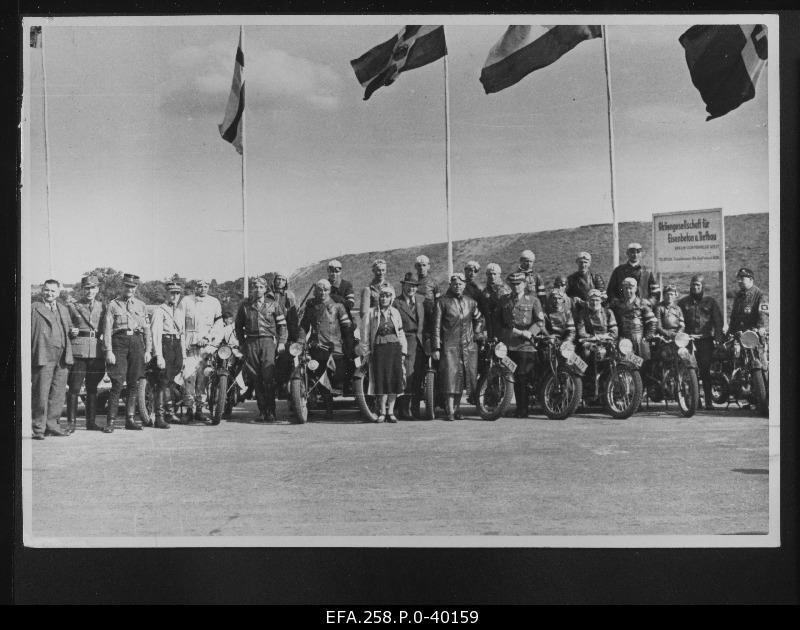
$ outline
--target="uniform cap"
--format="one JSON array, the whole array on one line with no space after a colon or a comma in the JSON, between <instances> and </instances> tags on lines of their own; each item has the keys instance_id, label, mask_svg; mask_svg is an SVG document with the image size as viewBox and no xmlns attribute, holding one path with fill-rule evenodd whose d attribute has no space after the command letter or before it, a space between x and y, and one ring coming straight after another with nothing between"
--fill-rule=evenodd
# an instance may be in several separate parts
<instances>
[{"instance_id":1,"label":"uniform cap","mask_svg":"<svg viewBox=\"0 0 800 630\"><path fill-rule=\"evenodd\" d=\"M634 286L635 288L638 284L635 278L628 277L623 280L621 284L624 285L628 284Z\"/></svg>"},{"instance_id":2,"label":"uniform cap","mask_svg":"<svg viewBox=\"0 0 800 630\"><path fill-rule=\"evenodd\" d=\"M81 283L81 288L89 288L98 286L98 279L94 276L87 276L82 278Z\"/></svg>"},{"instance_id":3,"label":"uniform cap","mask_svg":"<svg viewBox=\"0 0 800 630\"><path fill-rule=\"evenodd\" d=\"M342 264L339 260L334 259L328 262L328 269L341 270L342 268Z\"/></svg>"},{"instance_id":4,"label":"uniform cap","mask_svg":"<svg viewBox=\"0 0 800 630\"><path fill-rule=\"evenodd\" d=\"M176 282L168 282L166 285L166 290L171 293L174 292L178 292L178 293L182 292L182 288L181 285Z\"/></svg>"},{"instance_id":5,"label":"uniform cap","mask_svg":"<svg viewBox=\"0 0 800 630\"><path fill-rule=\"evenodd\" d=\"M204 277L200 278L198 278L195 283L197 286L202 285L210 285L210 280Z\"/></svg>"},{"instance_id":6,"label":"uniform cap","mask_svg":"<svg viewBox=\"0 0 800 630\"><path fill-rule=\"evenodd\" d=\"M535 255L531 250L527 249L520 254L520 259L530 260L531 261L535 261Z\"/></svg>"},{"instance_id":7,"label":"uniform cap","mask_svg":"<svg viewBox=\"0 0 800 630\"><path fill-rule=\"evenodd\" d=\"M635 250L639 250L643 249L640 243L636 242L632 242L628 244L627 249L626 251Z\"/></svg>"},{"instance_id":8,"label":"uniform cap","mask_svg":"<svg viewBox=\"0 0 800 630\"><path fill-rule=\"evenodd\" d=\"M453 273L450 277L451 284L454 280L458 280L464 283L466 283L466 279L463 273L457 272L458 273Z\"/></svg>"},{"instance_id":9,"label":"uniform cap","mask_svg":"<svg viewBox=\"0 0 800 630\"><path fill-rule=\"evenodd\" d=\"M591 262L592 258L590 253L583 251L585 252L579 252L578 257L577 255L576 261L587 260L585 261Z\"/></svg>"},{"instance_id":10,"label":"uniform cap","mask_svg":"<svg viewBox=\"0 0 800 630\"><path fill-rule=\"evenodd\" d=\"M754 275L752 270L748 268L744 267L739 269L737 273L737 277L748 277L752 279L754 278Z\"/></svg>"},{"instance_id":11,"label":"uniform cap","mask_svg":"<svg viewBox=\"0 0 800 630\"><path fill-rule=\"evenodd\" d=\"M501 268L499 264L495 263L488 263L486 267L486 272L492 271L496 273L501 273Z\"/></svg>"},{"instance_id":12,"label":"uniform cap","mask_svg":"<svg viewBox=\"0 0 800 630\"><path fill-rule=\"evenodd\" d=\"M474 269L475 271L479 271L480 269L480 265L477 261L473 260L469 260L465 265L464 269Z\"/></svg>"},{"instance_id":13,"label":"uniform cap","mask_svg":"<svg viewBox=\"0 0 800 630\"><path fill-rule=\"evenodd\" d=\"M407 284L415 286L420 285L416 278L414 272L407 272L401 282L403 284Z\"/></svg>"},{"instance_id":14,"label":"uniform cap","mask_svg":"<svg viewBox=\"0 0 800 630\"><path fill-rule=\"evenodd\" d=\"M512 272L506 277L506 281L510 284L520 284L524 282L526 278L525 274L521 272Z\"/></svg>"},{"instance_id":15,"label":"uniform cap","mask_svg":"<svg viewBox=\"0 0 800 630\"><path fill-rule=\"evenodd\" d=\"M423 255L416 256L415 263L424 264L430 264L430 260L427 256L423 254Z\"/></svg>"},{"instance_id":16,"label":"uniform cap","mask_svg":"<svg viewBox=\"0 0 800 630\"><path fill-rule=\"evenodd\" d=\"M602 299L603 295L601 291L597 289L591 289L588 293L587 297L588 299L597 298Z\"/></svg>"},{"instance_id":17,"label":"uniform cap","mask_svg":"<svg viewBox=\"0 0 800 630\"><path fill-rule=\"evenodd\" d=\"M123 285L136 287L139 283L140 277L136 275L132 274L124 274L122 281Z\"/></svg>"}]
</instances>

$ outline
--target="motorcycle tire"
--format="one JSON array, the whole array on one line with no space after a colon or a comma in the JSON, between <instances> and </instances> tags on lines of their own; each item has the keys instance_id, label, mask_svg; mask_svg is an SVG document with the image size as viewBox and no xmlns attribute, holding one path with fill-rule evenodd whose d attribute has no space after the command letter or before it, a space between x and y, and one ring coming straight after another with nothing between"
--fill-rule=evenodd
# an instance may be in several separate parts
<instances>
[{"instance_id":1,"label":"motorcycle tire","mask_svg":"<svg viewBox=\"0 0 800 630\"><path fill-rule=\"evenodd\" d=\"M479 380L477 386L476 407L481 418L488 421L494 421L504 414L510 406L514 391L513 385L505 377L501 369L489 369Z\"/></svg>"},{"instance_id":2,"label":"motorcycle tire","mask_svg":"<svg viewBox=\"0 0 800 630\"><path fill-rule=\"evenodd\" d=\"M426 373L424 380L424 395L425 411L423 417L427 420L433 420L435 416L436 393L435 388L435 373L430 371Z\"/></svg>"},{"instance_id":3,"label":"motorcycle tire","mask_svg":"<svg viewBox=\"0 0 800 630\"><path fill-rule=\"evenodd\" d=\"M638 371L623 365L617 367L615 378L607 378L603 388L603 406L607 413L616 419L627 419L639 408L643 397L643 386L641 376Z\"/></svg>"},{"instance_id":4,"label":"motorcycle tire","mask_svg":"<svg viewBox=\"0 0 800 630\"><path fill-rule=\"evenodd\" d=\"M138 380L137 389L137 402L139 415L143 426L152 426L154 415L154 388L147 379L143 378Z\"/></svg>"},{"instance_id":5,"label":"motorcycle tire","mask_svg":"<svg viewBox=\"0 0 800 630\"><path fill-rule=\"evenodd\" d=\"M356 375L353 379L353 384L354 394L363 418L369 422L375 422L379 416L375 412L375 397L367 394L369 386L369 377L366 370L362 374Z\"/></svg>"},{"instance_id":6,"label":"motorcycle tire","mask_svg":"<svg viewBox=\"0 0 800 630\"><path fill-rule=\"evenodd\" d=\"M545 376L541 384L539 392L539 401L547 418L559 420L565 419L574 413L582 398L582 381L580 377L574 376L565 370L559 370L554 374L550 373ZM560 384L565 393L554 397L554 390Z\"/></svg>"},{"instance_id":7,"label":"motorcycle tire","mask_svg":"<svg viewBox=\"0 0 800 630\"><path fill-rule=\"evenodd\" d=\"M699 384L696 369L686 366L679 367L676 381L677 389L675 393L676 399L681 415L685 417L690 417L694 415L699 403Z\"/></svg>"},{"instance_id":8,"label":"motorcycle tire","mask_svg":"<svg viewBox=\"0 0 800 630\"><path fill-rule=\"evenodd\" d=\"M216 387L215 387L211 420L211 425L219 425L226 406L227 398L227 381L228 377L224 374L220 374L217 378ZM211 402L212 398L209 398L209 402Z\"/></svg>"},{"instance_id":9,"label":"motorcycle tire","mask_svg":"<svg viewBox=\"0 0 800 630\"><path fill-rule=\"evenodd\" d=\"M308 417L308 413L307 394L305 384L301 378L295 378L290 381L290 396L292 403L293 410L294 424L306 424Z\"/></svg>"},{"instance_id":10,"label":"motorcycle tire","mask_svg":"<svg viewBox=\"0 0 800 630\"><path fill-rule=\"evenodd\" d=\"M752 393L758 413L764 417L769 417L769 404L767 388L763 372L759 369L753 369L751 376Z\"/></svg>"},{"instance_id":11,"label":"motorcycle tire","mask_svg":"<svg viewBox=\"0 0 800 630\"><path fill-rule=\"evenodd\" d=\"M730 399L730 384L728 379L723 373L711 373L711 392L712 403L720 405L727 404Z\"/></svg>"}]
</instances>

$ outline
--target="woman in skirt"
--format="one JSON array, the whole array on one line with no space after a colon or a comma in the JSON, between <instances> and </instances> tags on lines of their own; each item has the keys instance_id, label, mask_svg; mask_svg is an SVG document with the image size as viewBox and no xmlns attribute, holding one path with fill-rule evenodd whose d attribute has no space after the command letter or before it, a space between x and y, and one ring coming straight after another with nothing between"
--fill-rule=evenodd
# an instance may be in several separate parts
<instances>
[{"instance_id":1,"label":"woman in skirt","mask_svg":"<svg viewBox=\"0 0 800 630\"><path fill-rule=\"evenodd\" d=\"M407 351L407 342L403 331L400 313L392 305L395 295L394 289L390 284L379 288L378 305L369 309L362 321L361 349L363 358L369 357L369 383L368 394L378 397L378 415L377 422L395 423L394 408L397 395L403 392L405 384L404 364Z\"/></svg>"}]
</instances>

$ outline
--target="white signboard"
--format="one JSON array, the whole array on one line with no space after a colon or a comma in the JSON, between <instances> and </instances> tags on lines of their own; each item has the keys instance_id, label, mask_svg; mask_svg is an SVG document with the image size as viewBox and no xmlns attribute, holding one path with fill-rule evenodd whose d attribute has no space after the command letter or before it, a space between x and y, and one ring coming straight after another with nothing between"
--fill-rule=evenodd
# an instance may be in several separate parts
<instances>
[{"instance_id":1,"label":"white signboard","mask_svg":"<svg viewBox=\"0 0 800 630\"><path fill-rule=\"evenodd\" d=\"M653 214L653 231L654 267L659 273L704 271L705 272L724 272L724 222L722 210L718 208L701 210Z\"/></svg>"}]
</instances>

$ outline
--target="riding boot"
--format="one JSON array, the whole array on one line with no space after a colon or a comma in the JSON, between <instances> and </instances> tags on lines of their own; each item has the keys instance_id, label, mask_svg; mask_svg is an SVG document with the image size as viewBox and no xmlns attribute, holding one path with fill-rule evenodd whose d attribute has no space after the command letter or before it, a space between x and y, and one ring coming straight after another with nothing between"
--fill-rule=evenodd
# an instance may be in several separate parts
<instances>
[{"instance_id":1,"label":"riding boot","mask_svg":"<svg viewBox=\"0 0 800 630\"><path fill-rule=\"evenodd\" d=\"M454 402L452 397L448 395L445 402L445 421L454 421Z\"/></svg>"},{"instance_id":2,"label":"riding boot","mask_svg":"<svg viewBox=\"0 0 800 630\"><path fill-rule=\"evenodd\" d=\"M527 391L526 384L517 379L513 384L516 404L515 417L520 418L526 418L528 414L527 405Z\"/></svg>"},{"instance_id":3,"label":"riding boot","mask_svg":"<svg viewBox=\"0 0 800 630\"><path fill-rule=\"evenodd\" d=\"M164 399L168 394L161 388L157 388L154 401L155 409L155 418L154 427L161 429L170 429L170 424L165 421L165 416L164 412L165 408Z\"/></svg>"},{"instance_id":4,"label":"riding boot","mask_svg":"<svg viewBox=\"0 0 800 630\"><path fill-rule=\"evenodd\" d=\"M326 410L325 417L327 419L333 419L333 397L331 393L326 391L323 395L325 403Z\"/></svg>"},{"instance_id":5,"label":"riding boot","mask_svg":"<svg viewBox=\"0 0 800 630\"><path fill-rule=\"evenodd\" d=\"M85 405L86 409L86 430L91 431L98 431L102 430L96 423L96 415L97 393L87 393L86 401Z\"/></svg>"},{"instance_id":6,"label":"riding boot","mask_svg":"<svg viewBox=\"0 0 800 630\"><path fill-rule=\"evenodd\" d=\"M171 423L180 424L181 422L180 418L175 414L172 401L170 395L168 391L163 391L162 393L165 399L165 422Z\"/></svg>"},{"instance_id":7,"label":"riding boot","mask_svg":"<svg viewBox=\"0 0 800 630\"><path fill-rule=\"evenodd\" d=\"M112 433L114 430L114 424L118 412L119 402L119 393L113 387L109 394L106 415L107 418L106 425L103 429L103 433Z\"/></svg>"},{"instance_id":8,"label":"riding boot","mask_svg":"<svg viewBox=\"0 0 800 630\"><path fill-rule=\"evenodd\" d=\"M136 383L128 386L128 390L126 404L126 412L125 429L130 430L142 430L142 425L135 421L136 398Z\"/></svg>"},{"instance_id":9,"label":"riding boot","mask_svg":"<svg viewBox=\"0 0 800 630\"><path fill-rule=\"evenodd\" d=\"M68 393L67 398L67 423L66 430L69 434L75 432L78 400L78 395L76 394Z\"/></svg>"},{"instance_id":10,"label":"riding boot","mask_svg":"<svg viewBox=\"0 0 800 630\"><path fill-rule=\"evenodd\" d=\"M704 402L706 410L712 411L715 409L713 405L712 384L709 379L703 381Z\"/></svg>"}]
</instances>

